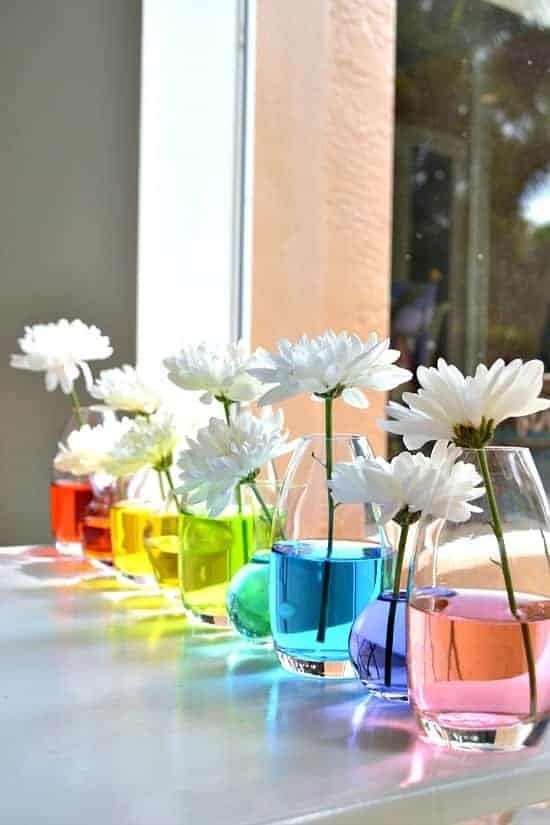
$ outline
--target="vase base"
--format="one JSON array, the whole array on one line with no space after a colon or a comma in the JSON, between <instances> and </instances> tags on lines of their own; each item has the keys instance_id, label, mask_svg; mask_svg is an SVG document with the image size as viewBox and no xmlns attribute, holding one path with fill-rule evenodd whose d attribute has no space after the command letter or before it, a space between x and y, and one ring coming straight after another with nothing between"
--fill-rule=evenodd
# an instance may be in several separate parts
<instances>
[{"instance_id":1,"label":"vase base","mask_svg":"<svg viewBox=\"0 0 550 825\"><path fill-rule=\"evenodd\" d=\"M409 700L408 688L401 686L387 686L380 684L362 681L362 683L373 697L387 701L396 702L408 702Z\"/></svg>"},{"instance_id":2,"label":"vase base","mask_svg":"<svg viewBox=\"0 0 550 825\"><path fill-rule=\"evenodd\" d=\"M422 732L422 737L430 743L457 750L482 751L515 751L535 742L547 726L548 720L538 720L534 722L521 721L514 717L500 717L494 714L474 713L442 714L432 717L416 712L416 718Z\"/></svg>"},{"instance_id":3,"label":"vase base","mask_svg":"<svg viewBox=\"0 0 550 825\"><path fill-rule=\"evenodd\" d=\"M67 555L75 557L82 558L84 554L83 553L83 548L81 542L68 542L56 540L55 545L56 550L62 555Z\"/></svg>"},{"instance_id":4,"label":"vase base","mask_svg":"<svg viewBox=\"0 0 550 825\"><path fill-rule=\"evenodd\" d=\"M303 659L289 654L279 649L274 648L280 663L284 670L291 673L312 678L351 680L356 679L356 675L352 664L350 660L346 659L331 661Z\"/></svg>"}]
</instances>

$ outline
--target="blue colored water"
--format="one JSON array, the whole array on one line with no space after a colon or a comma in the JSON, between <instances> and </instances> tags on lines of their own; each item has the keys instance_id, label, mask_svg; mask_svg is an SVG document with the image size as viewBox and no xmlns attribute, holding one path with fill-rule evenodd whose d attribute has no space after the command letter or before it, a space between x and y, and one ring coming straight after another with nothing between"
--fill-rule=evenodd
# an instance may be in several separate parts
<instances>
[{"instance_id":1,"label":"blue colored water","mask_svg":"<svg viewBox=\"0 0 550 825\"><path fill-rule=\"evenodd\" d=\"M383 593L363 610L353 624L349 640L349 654L359 678L372 692L390 699L399 699L404 700L408 699L406 624L407 594L403 590L395 601L396 605L391 661L388 675L385 671L386 644L389 608L394 599L391 593Z\"/></svg>"},{"instance_id":2,"label":"blue colored water","mask_svg":"<svg viewBox=\"0 0 550 825\"><path fill-rule=\"evenodd\" d=\"M367 604L376 599L380 592L382 579L382 549L357 542L340 542L334 546L330 559L326 560L326 541L309 541L305 542L280 542L275 544L271 555L270 588L270 603L271 625L276 648L292 657L321 662L347 660L349 635L354 620ZM325 641L317 641L321 609L321 597L325 564L330 568Z\"/></svg>"}]
</instances>

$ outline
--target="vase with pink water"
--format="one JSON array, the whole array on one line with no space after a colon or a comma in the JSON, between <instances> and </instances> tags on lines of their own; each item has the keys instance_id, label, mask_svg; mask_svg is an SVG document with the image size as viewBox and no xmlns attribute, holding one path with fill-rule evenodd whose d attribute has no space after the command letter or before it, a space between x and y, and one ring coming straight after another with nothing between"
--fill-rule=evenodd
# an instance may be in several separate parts
<instances>
[{"instance_id":1,"label":"vase with pink water","mask_svg":"<svg viewBox=\"0 0 550 825\"><path fill-rule=\"evenodd\" d=\"M464 460L475 464L485 484L485 495L476 502L480 509L468 522L457 524L445 519L425 519L421 525L410 580L408 615L408 665L410 697L417 720L427 740L460 749L489 750L515 750L535 740L550 716L550 514L546 494L528 448L491 448L464 451Z\"/></svg>"}]
</instances>

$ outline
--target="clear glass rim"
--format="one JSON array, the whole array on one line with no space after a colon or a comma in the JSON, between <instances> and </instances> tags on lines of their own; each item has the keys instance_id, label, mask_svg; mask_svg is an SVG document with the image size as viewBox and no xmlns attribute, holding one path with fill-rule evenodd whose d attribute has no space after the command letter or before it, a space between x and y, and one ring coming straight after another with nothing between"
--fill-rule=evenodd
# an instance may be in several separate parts
<instances>
[{"instance_id":1,"label":"clear glass rim","mask_svg":"<svg viewBox=\"0 0 550 825\"><path fill-rule=\"evenodd\" d=\"M351 439L363 439L368 440L366 435L357 433L349 432L351 433L339 433L333 434L330 439L332 441L339 441L343 440L348 441ZM327 436L323 433L309 433L300 437L300 441L302 442L319 439L325 441Z\"/></svg>"},{"instance_id":2,"label":"clear glass rim","mask_svg":"<svg viewBox=\"0 0 550 825\"><path fill-rule=\"evenodd\" d=\"M514 452L531 453L531 448L526 446L506 445L490 445L480 448L462 448L462 455L474 454L478 454L482 452L495 453Z\"/></svg>"}]
</instances>

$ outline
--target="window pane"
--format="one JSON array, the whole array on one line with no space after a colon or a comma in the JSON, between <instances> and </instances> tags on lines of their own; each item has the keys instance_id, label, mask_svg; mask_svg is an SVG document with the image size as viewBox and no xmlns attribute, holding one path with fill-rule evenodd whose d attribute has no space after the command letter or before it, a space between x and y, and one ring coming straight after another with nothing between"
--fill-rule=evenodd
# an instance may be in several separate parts
<instances>
[{"instance_id":1,"label":"window pane","mask_svg":"<svg viewBox=\"0 0 550 825\"><path fill-rule=\"evenodd\" d=\"M530 0L400 0L398 4L393 278L392 289L392 336L403 352L403 363L414 369L420 364L432 364L440 354L469 371L481 360L541 357L550 372L550 3L537 3ZM536 421L537 433L528 433L525 422L507 434L550 444L548 421Z\"/></svg>"}]
</instances>

